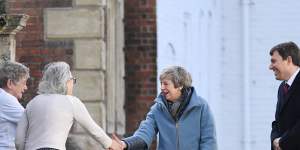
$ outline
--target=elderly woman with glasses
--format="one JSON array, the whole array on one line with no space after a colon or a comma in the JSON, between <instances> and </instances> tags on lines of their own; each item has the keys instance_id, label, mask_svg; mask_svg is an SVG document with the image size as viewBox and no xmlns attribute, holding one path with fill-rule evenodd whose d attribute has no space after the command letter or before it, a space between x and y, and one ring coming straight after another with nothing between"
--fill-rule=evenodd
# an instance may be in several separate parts
<instances>
[{"instance_id":1,"label":"elderly woman with glasses","mask_svg":"<svg viewBox=\"0 0 300 150\"><path fill-rule=\"evenodd\" d=\"M142 121L139 127L133 136L123 139L123 141L117 141L120 143L128 150L136 150L149 149L153 139L158 134L158 150L216 150L217 148L215 125L212 114L206 101L197 94L195 89L191 86L192 80L190 75L183 67L177 66L173 66L163 70L160 76L161 88L161 92L155 100L155 102L148 113L146 119ZM116 136L115 140L119 140Z\"/></svg>"},{"instance_id":2,"label":"elderly woman with glasses","mask_svg":"<svg viewBox=\"0 0 300 150\"><path fill-rule=\"evenodd\" d=\"M105 133L103 129L96 124L91 117L83 103L77 98L72 95L73 85L76 80L72 75L68 64L64 62L54 62L45 66L42 79L39 84L38 91L38 95L31 100L26 107L25 112L17 127L16 146L18 150L65 150L65 144L71 127L76 120L82 127L86 129L91 136L106 149L122 149L121 145L112 139Z\"/></svg>"}]
</instances>

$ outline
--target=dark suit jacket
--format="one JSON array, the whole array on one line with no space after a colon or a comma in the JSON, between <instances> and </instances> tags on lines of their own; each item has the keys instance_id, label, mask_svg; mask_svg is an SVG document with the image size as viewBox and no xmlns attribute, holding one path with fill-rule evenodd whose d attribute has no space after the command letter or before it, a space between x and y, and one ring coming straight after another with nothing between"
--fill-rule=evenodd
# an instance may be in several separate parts
<instances>
[{"instance_id":1,"label":"dark suit jacket","mask_svg":"<svg viewBox=\"0 0 300 150\"><path fill-rule=\"evenodd\" d=\"M271 143L272 143L275 138L281 137L279 144L282 149L283 150L300 150L300 72L299 72L293 82L289 89L287 94L285 95L284 96L283 89L284 82L281 83L278 90L278 98L275 117L275 121L272 122ZM272 150L273 150L273 146L272 145Z\"/></svg>"}]
</instances>

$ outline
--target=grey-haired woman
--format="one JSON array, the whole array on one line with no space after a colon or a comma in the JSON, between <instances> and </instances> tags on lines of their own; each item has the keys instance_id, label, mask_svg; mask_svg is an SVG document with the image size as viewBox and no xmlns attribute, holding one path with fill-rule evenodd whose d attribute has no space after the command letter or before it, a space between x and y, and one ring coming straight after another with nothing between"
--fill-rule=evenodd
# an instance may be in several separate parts
<instances>
[{"instance_id":1,"label":"grey-haired woman","mask_svg":"<svg viewBox=\"0 0 300 150\"><path fill-rule=\"evenodd\" d=\"M160 76L161 86L161 92L155 100L155 104L151 108L147 115L146 119L142 121L139 127L136 131L133 136L123 139L123 141L118 141L129 150L136 150L149 149L154 137L158 134L158 150L216 150L217 148L215 125L212 114L206 101L197 95L196 91L192 86L192 80L190 75L183 67L177 66L173 66L163 70Z\"/></svg>"},{"instance_id":2,"label":"grey-haired woman","mask_svg":"<svg viewBox=\"0 0 300 150\"><path fill-rule=\"evenodd\" d=\"M36 150L43 149L66 150L65 145L68 134L75 120L84 128L86 129L91 136L105 148L118 149L123 148L117 142L113 140L94 122L83 103L77 98L72 96L73 85L76 80L72 75L68 64L64 62L54 62L45 66L42 79L39 84L38 91L38 95L31 100L26 107L24 115L18 124L16 140L16 146L18 150Z\"/></svg>"},{"instance_id":3,"label":"grey-haired woman","mask_svg":"<svg viewBox=\"0 0 300 150\"><path fill-rule=\"evenodd\" d=\"M17 124L23 114L24 110L23 106L19 103L18 99L21 99L23 94L27 88L26 83L29 77L29 68L28 68L22 64L16 62L6 61L0 63L0 150L15 150L15 144L14 144L16 132Z\"/></svg>"}]
</instances>

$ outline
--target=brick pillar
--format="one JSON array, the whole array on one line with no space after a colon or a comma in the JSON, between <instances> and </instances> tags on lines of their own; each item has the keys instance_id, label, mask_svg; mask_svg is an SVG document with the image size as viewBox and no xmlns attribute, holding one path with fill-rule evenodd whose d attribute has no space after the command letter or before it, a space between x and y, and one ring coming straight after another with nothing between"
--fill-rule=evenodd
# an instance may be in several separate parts
<instances>
[{"instance_id":1,"label":"brick pillar","mask_svg":"<svg viewBox=\"0 0 300 150\"><path fill-rule=\"evenodd\" d=\"M139 125L140 121L143 120L157 94L156 89L157 86L156 83L157 70L156 65L157 50L156 31L156 0L126 0L125 3L125 49L125 78L126 100L125 104L126 116L126 131L127 135L131 135L136 130Z\"/></svg>"}]
</instances>

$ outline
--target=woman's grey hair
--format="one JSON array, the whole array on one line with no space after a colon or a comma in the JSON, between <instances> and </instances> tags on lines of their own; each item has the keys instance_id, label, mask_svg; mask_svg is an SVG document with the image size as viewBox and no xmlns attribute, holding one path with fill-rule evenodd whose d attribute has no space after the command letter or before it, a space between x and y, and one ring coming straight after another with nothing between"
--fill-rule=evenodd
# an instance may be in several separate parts
<instances>
[{"instance_id":1,"label":"woman's grey hair","mask_svg":"<svg viewBox=\"0 0 300 150\"><path fill-rule=\"evenodd\" d=\"M71 74L70 67L67 63L63 62L54 62L47 64L44 68L43 72L43 76L39 84L38 89L38 94L66 94L67 90L66 82L71 78L72 78Z\"/></svg>"},{"instance_id":2,"label":"woman's grey hair","mask_svg":"<svg viewBox=\"0 0 300 150\"><path fill-rule=\"evenodd\" d=\"M24 78L27 79L30 77L29 74L29 68L22 64L17 62L5 61L4 61L0 63L0 88L5 88L7 85L8 80L10 80L14 83L16 84L18 82L22 79Z\"/></svg>"},{"instance_id":3,"label":"woman's grey hair","mask_svg":"<svg viewBox=\"0 0 300 150\"><path fill-rule=\"evenodd\" d=\"M181 87L182 86L184 88L191 87L192 81L192 79L190 73L186 71L187 70L180 66L170 66L172 67L165 68L160 75L160 81L164 80L165 79L171 80L174 84L175 88Z\"/></svg>"}]
</instances>

